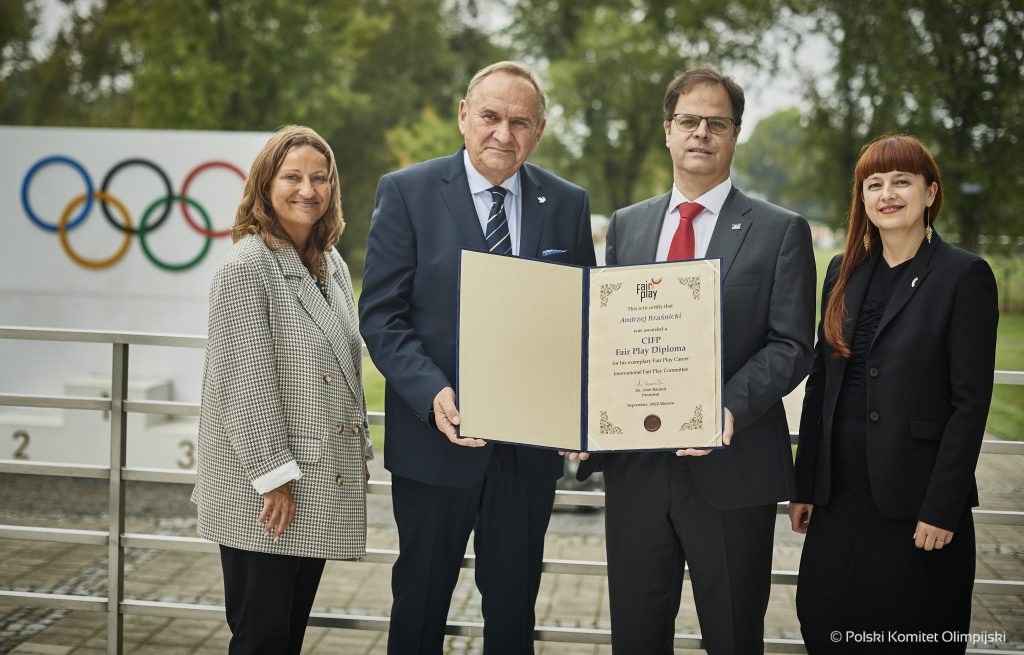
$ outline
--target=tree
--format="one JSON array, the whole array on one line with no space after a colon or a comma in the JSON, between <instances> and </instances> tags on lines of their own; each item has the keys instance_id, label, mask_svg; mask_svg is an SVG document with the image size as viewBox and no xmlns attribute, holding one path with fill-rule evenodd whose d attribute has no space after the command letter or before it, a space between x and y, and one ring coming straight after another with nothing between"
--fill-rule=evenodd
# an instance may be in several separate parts
<instances>
[{"instance_id":1,"label":"tree","mask_svg":"<svg viewBox=\"0 0 1024 655\"><path fill-rule=\"evenodd\" d=\"M546 68L553 108L545 140L557 140L559 147L543 145L536 158L541 161L551 153L568 152L568 160L555 160L557 170L591 190L593 210L604 214L667 188L672 176L664 146L662 99L668 82L680 71L698 62L725 67L732 63L756 61L768 69L775 63L758 48L762 37L774 23L779 2L747 0L681 2L669 0L524 0L515 4L513 30L520 55Z\"/></svg>"},{"instance_id":2,"label":"tree","mask_svg":"<svg viewBox=\"0 0 1024 655\"><path fill-rule=\"evenodd\" d=\"M791 108L776 112L761 119L748 140L737 148L733 166L733 181L742 189L799 213L811 221L834 222L838 217L826 215L828 210L814 181L816 172L813 166L819 147L813 138L808 137L805 118L797 108Z\"/></svg>"},{"instance_id":3,"label":"tree","mask_svg":"<svg viewBox=\"0 0 1024 655\"><path fill-rule=\"evenodd\" d=\"M171 129L272 130L286 123L308 124L330 141L339 162L347 229L340 246L358 275L377 179L400 162L386 135L416 128L429 113L454 125L455 107L472 72L505 54L484 35L461 20L463 12L475 12L475 1L413 0L356 0L309 5L281 0L103 0L74 5L71 20L59 32L48 53L36 60L27 49L38 8L32 3L5 3L0 11L0 121L13 124L164 128Z\"/></svg>"},{"instance_id":4,"label":"tree","mask_svg":"<svg viewBox=\"0 0 1024 655\"><path fill-rule=\"evenodd\" d=\"M808 83L812 106L810 129L822 147L815 165L835 216L844 216L853 166L863 143L887 131L906 131L919 136L930 148L943 171L945 207L939 224L957 235L962 246L975 250L982 227L1018 231L1022 226L1019 209L1024 199L1024 161L1019 156L1024 128L1024 12L1010 0L955 0L938 4L924 0L880 0L867 6L836 0L823 0L815 18L835 49L837 59L831 84L821 90Z\"/></svg>"},{"instance_id":5,"label":"tree","mask_svg":"<svg viewBox=\"0 0 1024 655\"><path fill-rule=\"evenodd\" d=\"M448 116L440 116L433 107L428 106L422 110L418 121L412 125L393 128L387 134L387 141L390 151L397 159L399 166L405 167L421 161L451 154L459 148L463 141L455 120Z\"/></svg>"}]
</instances>

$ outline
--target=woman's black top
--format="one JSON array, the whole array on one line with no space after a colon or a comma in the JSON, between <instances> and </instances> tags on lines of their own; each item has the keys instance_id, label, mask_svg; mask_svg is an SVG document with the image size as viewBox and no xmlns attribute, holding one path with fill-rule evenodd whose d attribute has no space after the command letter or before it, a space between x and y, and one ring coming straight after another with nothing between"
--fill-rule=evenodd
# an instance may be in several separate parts
<instances>
[{"instance_id":1,"label":"woman's black top","mask_svg":"<svg viewBox=\"0 0 1024 655\"><path fill-rule=\"evenodd\" d=\"M867 386L867 355L887 305L912 260L908 260L894 267L889 267L883 258L879 257L874 267L868 289L859 312L851 344L852 353L846 364L844 377L834 419L836 439L833 463L833 473L839 483L854 491L869 493L866 462Z\"/></svg>"}]
</instances>

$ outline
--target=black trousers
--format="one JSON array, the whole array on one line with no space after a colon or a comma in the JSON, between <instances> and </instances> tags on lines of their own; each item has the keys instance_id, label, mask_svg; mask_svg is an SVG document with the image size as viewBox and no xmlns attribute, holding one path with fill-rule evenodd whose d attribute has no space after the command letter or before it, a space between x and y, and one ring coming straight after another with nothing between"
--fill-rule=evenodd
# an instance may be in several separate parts
<instances>
[{"instance_id":1,"label":"black trousers","mask_svg":"<svg viewBox=\"0 0 1024 655\"><path fill-rule=\"evenodd\" d=\"M230 655L264 655L299 654L311 609L325 564L323 559L270 554L242 550L220 545L225 591L226 618L232 633L229 648Z\"/></svg>"},{"instance_id":2,"label":"black trousers","mask_svg":"<svg viewBox=\"0 0 1024 655\"><path fill-rule=\"evenodd\" d=\"M481 593L484 622L484 652L488 655L520 655L533 653L534 607L541 578L544 538L553 505L555 481L539 479L536 473L519 465L516 447L496 443L483 480L470 488L454 488L429 485L396 476L392 478L393 507L399 534L400 553L392 572L393 603L390 618L388 655L436 655L442 653L448 611L471 530L475 532L476 584Z\"/></svg>"},{"instance_id":3,"label":"black trousers","mask_svg":"<svg viewBox=\"0 0 1024 655\"><path fill-rule=\"evenodd\" d=\"M606 456L603 468L606 486L606 537L613 652L617 655L671 655L684 575L684 563L688 565L702 639L709 655L741 655L763 652L764 617L770 593L772 553L776 512L776 504L726 511L716 509L704 500L695 485L687 461L665 453Z\"/></svg>"}]
</instances>

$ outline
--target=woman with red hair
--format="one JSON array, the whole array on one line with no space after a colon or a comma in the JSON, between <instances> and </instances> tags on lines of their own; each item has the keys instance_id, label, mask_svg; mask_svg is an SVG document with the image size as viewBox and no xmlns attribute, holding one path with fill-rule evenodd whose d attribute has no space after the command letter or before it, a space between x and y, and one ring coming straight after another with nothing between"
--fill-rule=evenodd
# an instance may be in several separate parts
<instances>
[{"instance_id":1,"label":"woman with red hair","mask_svg":"<svg viewBox=\"0 0 1024 655\"><path fill-rule=\"evenodd\" d=\"M788 509L794 531L807 534L799 572L796 607L809 653L964 652L966 645L951 633L969 633L976 547L971 509L978 504L975 471L991 399L998 314L996 284L990 267L982 258L946 244L933 229L943 198L939 169L923 145L914 136L885 136L864 146L855 169L845 251L830 262L823 289L822 314L812 371L807 383L796 458L797 494Z\"/></svg>"}]
</instances>

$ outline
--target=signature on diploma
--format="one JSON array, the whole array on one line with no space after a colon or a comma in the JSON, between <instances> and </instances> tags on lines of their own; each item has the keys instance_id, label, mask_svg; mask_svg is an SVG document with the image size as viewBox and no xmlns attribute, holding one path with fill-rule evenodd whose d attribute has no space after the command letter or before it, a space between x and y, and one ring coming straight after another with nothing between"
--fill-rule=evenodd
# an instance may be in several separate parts
<instances>
[{"instance_id":1,"label":"signature on diploma","mask_svg":"<svg viewBox=\"0 0 1024 655\"><path fill-rule=\"evenodd\" d=\"M655 386L664 385L663 381L659 377L659 379L655 381L647 380L637 380L637 387L651 386Z\"/></svg>"}]
</instances>

